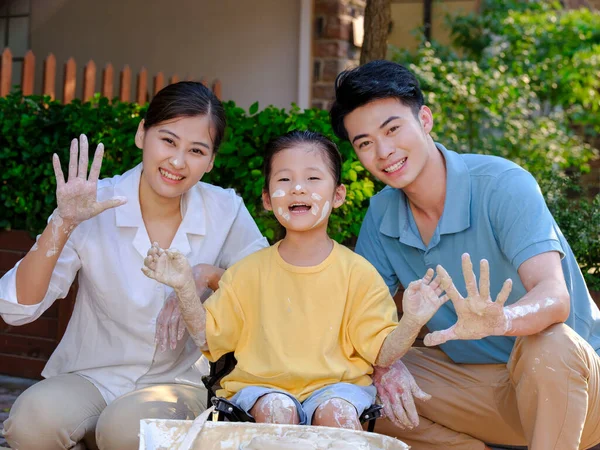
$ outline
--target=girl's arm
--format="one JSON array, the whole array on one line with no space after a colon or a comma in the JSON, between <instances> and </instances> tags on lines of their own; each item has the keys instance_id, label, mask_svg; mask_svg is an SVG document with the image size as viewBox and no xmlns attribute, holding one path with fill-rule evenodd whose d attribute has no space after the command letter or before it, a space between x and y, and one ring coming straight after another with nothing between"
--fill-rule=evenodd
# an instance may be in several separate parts
<instances>
[{"instance_id":1,"label":"girl's arm","mask_svg":"<svg viewBox=\"0 0 600 450\"><path fill-rule=\"evenodd\" d=\"M148 252L147 256L144 261L143 273L152 279L172 287L177 295L180 311L190 335L198 347L204 351L208 351L206 336L206 311L197 292L197 288L192 269L184 255L174 249L163 250L155 243ZM207 278L207 285L211 281Z\"/></svg>"},{"instance_id":2,"label":"girl's arm","mask_svg":"<svg viewBox=\"0 0 600 450\"><path fill-rule=\"evenodd\" d=\"M165 304L159 314L157 320L155 340L160 351L166 351L168 346L172 351L177 347L177 343L183 338L186 327L179 305L179 301L177 293L173 291L166 300ZM203 295L207 287L214 292L218 289L219 282L225 270L218 267L206 264L199 264L191 268L195 282L197 294L201 302L204 302Z\"/></svg>"},{"instance_id":3,"label":"girl's arm","mask_svg":"<svg viewBox=\"0 0 600 450\"><path fill-rule=\"evenodd\" d=\"M437 277L433 279L434 271L430 268L422 279L410 283L403 295L403 315L398 325L385 339L375 362L375 366L387 367L406 354L414 342L421 328L430 320L444 302L448 300L447 296L442 294L440 285L441 279Z\"/></svg>"},{"instance_id":4,"label":"girl's arm","mask_svg":"<svg viewBox=\"0 0 600 450\"><path fill-rule=\"evenodd\" d=\"M78 159L78 142L75 138L71 143L68 178L65 182L58 156L53 154L53 163L57 186L57 208L52 215L50 220L35 246L30 250L18 266L16 274L16 282L17 302L23 305L34 305L40 303L44 298L48 289L51 277L59 257L73 230L82 222L101 213L107 209L119 206L125 203L126 199L117 197L101 202L96 202L97 183L101 167L103 152L102 144L98 145L89 175L87 177L88 163L88 143L85 135L80 135L79 146L81 150Z\"/></svg>"}]
</instances>

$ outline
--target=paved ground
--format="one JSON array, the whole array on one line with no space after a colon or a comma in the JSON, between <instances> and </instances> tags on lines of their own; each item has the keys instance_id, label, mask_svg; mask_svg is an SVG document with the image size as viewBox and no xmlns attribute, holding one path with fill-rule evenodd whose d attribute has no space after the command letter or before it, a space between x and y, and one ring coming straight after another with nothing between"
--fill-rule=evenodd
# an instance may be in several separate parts
<instances>
[{"instance_id":1,"label":"paved ground","mask_svg":"<svg viewBox=\"0 0 600 450\"><path fill-rule=\"evenodd\" d=\"M19 395L27 388L37 381L28 379L11 377L0 375L0 429L1 431L3 421L8 417L10 409L17 397ZM0 434L0 449L7 448L6 442Z\"/></svg>"},{"instance_id":2,"label":"paved ground","mask_svg":"<svg viewBox=\"0 0 600 450\"><path fill-rule=\"evenodd\" d=\"M16 399L23 391L36 382L37 381L28 379L11 377L0 375L0 430L2 429L1 425L8 416L11 407ZM0 434L0 450L8 448L6 442ZM591 450L600 450L600 445L590 449Z\"/></svg>"}]
</instances>

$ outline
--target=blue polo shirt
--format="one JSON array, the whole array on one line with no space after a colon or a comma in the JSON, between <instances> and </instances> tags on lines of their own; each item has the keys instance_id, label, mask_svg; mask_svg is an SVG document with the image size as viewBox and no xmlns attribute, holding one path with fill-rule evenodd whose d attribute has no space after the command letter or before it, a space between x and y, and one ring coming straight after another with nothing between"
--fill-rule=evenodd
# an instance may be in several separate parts
<instances>
[{"instance_id":1,"label":"blue polo shirt","mask_svg":"<svg viewBox=\"0 0 600 450\"><path fill-rule=\"evenodd\" d=\"M455 153L436 143L445 160L447 172L446 198L443 213L428 246L424 245L406 197L401 190L387 187L372 198L358 238L356 250L376 267L393 294L401 283L404 288L411 282L422 277L428 269L441 265L448 271L460 293L467 296L461 265L461 255L466 252L471 255L476 276L479 280L479 259L488 259L490 267L490 287L493 299L499 293L504 281L511 277L514 286L506 304L514 303L527 293L517 272L520 265L529 258L544 252L555 251L561 253L563 270L571 300L570 315L566 323L588 342L596 351L600 352L600 312L592 299L570 248L547 207L538 185L530 173L510 161L494 156ZM507 363L515 341L514 337L497 336L476 340L454 340L441 345L442 350L456 363ZM438 311L427 325L430 331L446 329L456 323L457 317L452 303L448 301Z\"/></svg>"}]
</instances>

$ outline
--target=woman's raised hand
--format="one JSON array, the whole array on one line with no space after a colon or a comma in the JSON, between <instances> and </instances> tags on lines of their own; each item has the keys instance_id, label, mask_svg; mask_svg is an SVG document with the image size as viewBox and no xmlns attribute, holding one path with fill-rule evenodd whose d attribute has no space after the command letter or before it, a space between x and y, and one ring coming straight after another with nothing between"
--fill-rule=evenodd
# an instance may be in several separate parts
<instances>
[{"instance_id":1,"label":"woman's raised hand","mask_svg":"<svg viewBox=\"0 0 600 450\"><path fill-rule=\"evenodd\" d=\"M97 202L97 183L101 168L104 149L101 142L97 147L88 178L88 141L86 136L82 134L79 139L73 139L71 143L68 176L66 183L65 181L58 155L53 154L53 164L57 185L56 195L57 199L57 211L62 220L72 226L76 226L86 220L95 216L108 209L120 206L128 201L123 197L115 197L101 202Z\"/></svg>"}]
</instances>

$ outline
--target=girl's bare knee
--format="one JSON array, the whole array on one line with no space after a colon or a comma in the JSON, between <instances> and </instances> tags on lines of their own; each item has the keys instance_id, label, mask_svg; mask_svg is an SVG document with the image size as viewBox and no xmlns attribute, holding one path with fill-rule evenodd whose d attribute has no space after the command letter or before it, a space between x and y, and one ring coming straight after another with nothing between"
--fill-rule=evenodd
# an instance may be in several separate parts
<instances>
[{"instance_id":1,"label":"girl's bare knee","mask_svg":"<svg viewBox=\"0 0 600 450\"><path fill-rule=\"evenodd\" d=\"M314 425L358 430L362 430L362 429L356 408L352 404L345 400L338 398L333 398L321 404L315 411L312 423Z\"/></svg>"},{"instance_id":2,"label":"girl's bare knee","mask_svg":"<svg viewBox=\"0 0 600 450\"><path fill-rule=\"evenodd\" d=\"M299 424L299 418L294 401L288 395L277 393L269 393L259 398L256 403L250 411L256 422L262 423L285 424Z\"/></svg>"}]
</instances>

